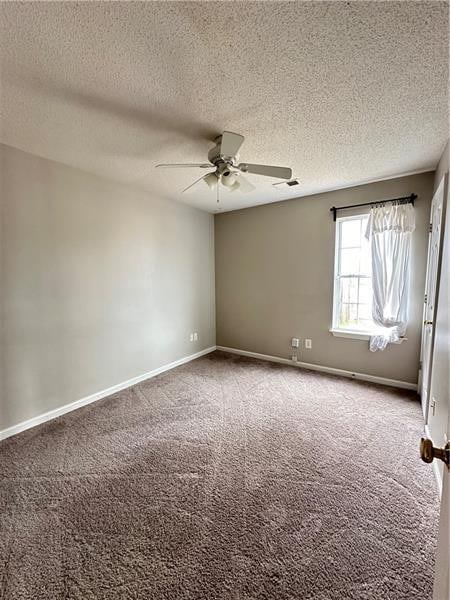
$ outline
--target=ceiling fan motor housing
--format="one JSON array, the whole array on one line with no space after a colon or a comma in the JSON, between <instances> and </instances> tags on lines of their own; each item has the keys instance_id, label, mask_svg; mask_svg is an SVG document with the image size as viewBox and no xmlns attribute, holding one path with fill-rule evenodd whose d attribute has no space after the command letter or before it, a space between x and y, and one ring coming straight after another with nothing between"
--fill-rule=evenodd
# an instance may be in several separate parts
<instances>
[{"instance_id":1,"label":"ceiling fan motor housing","mask_svg":"<svg viewBox=\"0 0 450 600\"><path fill-rule=\"evenodd\" d=\"M230 168L232 166L227 163L228 162L221 161L217 161L216 164L217 169L217 173L219 177L227 178L231 179L233 175L236 175L236 172Z\"/></svg>"},{"instance_id":2,"label":"ceiling fan motor housing","mask_svg":"<svg viewBox=\"0 0 450 600\"><path fill-rule=\"evenodd\" d=\"M208 151L208 159L213 165L218 166L222 164L226 165L230 165L232 166L236 163L238 159L238 155L227 157L223 157L221 154L221 144L222 136L219 136L214 140L216 145Z\"/></svg>"}]
</instances>

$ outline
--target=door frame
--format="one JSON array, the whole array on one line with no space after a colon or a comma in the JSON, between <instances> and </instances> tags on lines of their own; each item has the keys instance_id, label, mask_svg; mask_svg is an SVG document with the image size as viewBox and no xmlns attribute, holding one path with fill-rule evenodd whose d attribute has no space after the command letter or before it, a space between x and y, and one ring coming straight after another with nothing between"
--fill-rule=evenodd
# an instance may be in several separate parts
<instances>
[{"instance_id":1,"label":"door frame","mask_svg":"<svg viewBox=\"0 0 450 600\"><path fill-rule=\"evenodd\" d=\"M440 276L443 276L444 281L440 282L441 302L436 308L439 313L436 318L439 325L439 315L446 315L446 319L441 327L444 334L444 343L437 341L437 346L433 353L433 359L440 359L438 370L433 372L447 375L443 386L438 386L439 402L447 402L447 414L441 415L443 427L443 438L434 431L430 437L438 448L450 440L450 334L448 329L450 293L450 275L449 271L450 253L450 173L446 173L439 185L444 181L444 201L441 230L445 233L440 242L441 255ZM450 549L450 466L433 464L441 487L439 530L436 552L435 574L433 589L433 600L442 600L450 597L450 565L449 561ZM430 393L433 391L430 382Z\"/></svg>"},{"instance_id":2,"label":"door frame","mask_svg":"<svg viewBox=\"0 0 450 600\"><path fill-rule=\"evenodd\" d=\"M421 397L422 410L425 424L427 424L430 404L430 390L435 334L435 322L437 311L438 300L443 248L443 241L445 226L446 199L444 194L446 186L446 176L443 176L433 196L430 209L429 230L426 273L424 295L424 301L422 315L421 343L420 354L420 362L418 378L418 392ZM430 265L432 234L432 226L433 206L439 196L442 196L442 209L440 219L439 244L437 265L436 272L436 281L433 311L431 319L433 323L431 333L429 360L427 371L427 397L424 402L422 397L423 383L424 342L426 331L428 292Z\"/></svg>"}]
</instances>

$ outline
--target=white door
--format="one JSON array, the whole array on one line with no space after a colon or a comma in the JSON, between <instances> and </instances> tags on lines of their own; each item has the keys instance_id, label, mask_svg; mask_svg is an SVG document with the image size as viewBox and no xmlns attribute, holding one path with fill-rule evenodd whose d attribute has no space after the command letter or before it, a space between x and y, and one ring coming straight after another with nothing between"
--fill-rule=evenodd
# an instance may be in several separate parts
<instances>
[{"instance_id":1,"label":"white door","mask_svg":"<svg viewBox=\"0 0 450 600\"><path fill-rule=\"evenodd\" d=\"M445 184L446 209L444 233L442 247L442 263L435 319L434 345L431 374L429 386L429 394L434 404L434 409L429 411L429 418L426 428L427 434L435 448L444 449L450 439L450 286L450 216L449 195ZM441 493L441 505L438 544L437 548L433 600L449 600L450 596L449 568L450 564L450 476L449 466L444 461L434 458L433 467L439 478Z\"/></svg>"},{"instance_id":2,"label":"white door","mask_svg":"<svg viewBox=\"0 0 450 600\"><path fill-rule=\"evenodd\" d=\"M432 200L430 220L430 228L426 282L424 304L421 350L419 377L419 392L421 396L422 407L425 423L428 423L429 410L435 410L432 403L430 407L429 390L434 338L434 325L437 295L438 291L437 286L440 268L442 232L442 218L444 202L444 192L445 178L443 178Z\"/></svg>"},{"instance_id":3,"label":"white door","mask_svg":"<svg viewBox=\"0 0 450 600\"><path fill-rule=\"evenodd\" d=\"M433 363L430 388L430 398L434 401L435 409L430 412L427 430L434 446L441 448L446 446L450 438L450 211L449 200L447 200L446 219L442 258L442 265L436 316L436 327L433 358ZM434 593L433 600L448 600L450 596L449 568L450 564L450 475L449 466L439 459L436 464L442 483L440 524L436 563Z\"/></svg>"}]
</instances>

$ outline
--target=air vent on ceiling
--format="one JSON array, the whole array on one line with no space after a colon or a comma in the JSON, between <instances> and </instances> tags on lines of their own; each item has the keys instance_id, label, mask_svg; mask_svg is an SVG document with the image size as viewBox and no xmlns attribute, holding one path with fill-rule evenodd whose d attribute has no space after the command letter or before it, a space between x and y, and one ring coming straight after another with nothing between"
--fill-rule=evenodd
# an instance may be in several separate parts
<instances>
[{"instance_id":1,"label":"air vent on ceiling","mask_svg":"<svg viewBox=\"0 0 450 600\"><path fill-rule=\"evenodd\" d=\"M278 182L273 184L274 187L281 191L286 190L286 188L289 188L300 185L299 179L295 178L287 181Z\"/></svg>"}]
</instances>

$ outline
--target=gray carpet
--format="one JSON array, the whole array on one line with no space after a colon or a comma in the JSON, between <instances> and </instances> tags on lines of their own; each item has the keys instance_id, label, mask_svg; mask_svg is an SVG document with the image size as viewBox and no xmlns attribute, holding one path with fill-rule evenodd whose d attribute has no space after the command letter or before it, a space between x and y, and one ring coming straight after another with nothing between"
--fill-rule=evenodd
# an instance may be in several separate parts
<instances>
[{"instance_id":1,"label":"gray carpet","mask_svg":"<svg viewBox=\"0 0 450 600\"><path fill-rule=\"evenodd\" d=\"M0 511L0 599L83 599L326 600L330 599L431 600L438 506L431 466L421 463L416 452L422 429L420 407L414 394L293 368L217 353L205 357L5 441L0 444Z\"/></svg>"}]
</instances>

